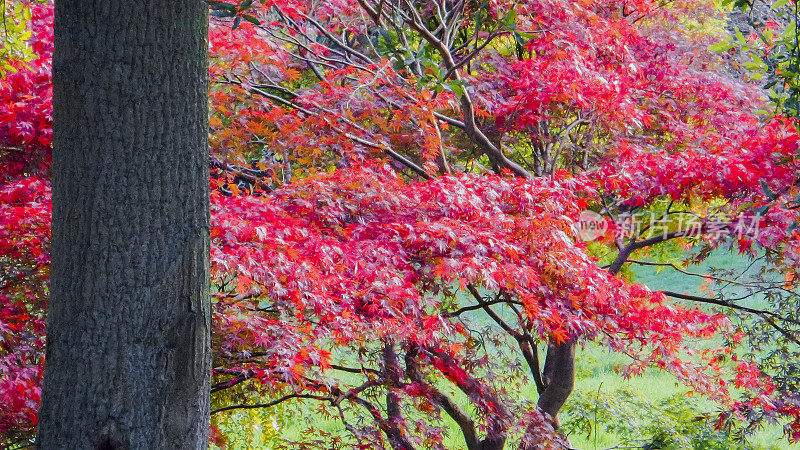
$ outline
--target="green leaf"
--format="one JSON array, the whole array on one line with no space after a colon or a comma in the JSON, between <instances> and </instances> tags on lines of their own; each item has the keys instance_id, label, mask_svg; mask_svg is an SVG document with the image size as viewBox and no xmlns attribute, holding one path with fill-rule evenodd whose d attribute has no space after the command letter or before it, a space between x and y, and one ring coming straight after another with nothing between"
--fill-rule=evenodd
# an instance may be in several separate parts
<instances>
[{"instance_id":1,"label":"green leaf","mask_svg":"<svg viewBox=\"0 0 800 450\"><path fill-rule=\"evenodd\" d=\"M447 83L447 86L452 93L458 97L464 96L464 85L463 81L459 80L454 80Z\"/></svg>"},{"instance_id":2,"label":"green leaf","mask_svg":"<svg viewBox=\"0 0 800 450\"><path fill-rule=\"evenodd\" d=\"M256 26L260 25L260 21L256 18L254 16L247 14L242 14L242 16L241 17Z\"/></svg>"},{"instance_id":3,"label":"green leaf","mask_svg":"<svg viewBox=\"0 0 800 450\"><path fill-rule=\"evenodd\" d=\"M746 40L744 36L741 31L737 28L736 27L735 33L737 40L743 43L746 43Z\"/></svg>"},{"instance_id":4,"label":"green leaf","mask_svg":"<svg viewBox=\"0 0 800 450\"><path fill-rule=\"evenodd\" d=\"M729 50L735 46L731 43L726 41L722 41L709 46L709 50L710 50L717 53L722 53Z\"/></svg>"},{"instance_id":5,"label":"green leaf","mask_svg":"<svg viewBox=\"0 0 800 450\"><path fill-rule=\"evenodd\" d=\"M507 12L503 22L506 26L507 27L512 30L516 28L516 19L517 15L516 11L512 8Z\"/></svg>"},{"instance_id":6,"label":"green leaf","mask_svg":"<svg viewBox=\"0 0 800 450\"><path fill-rule=\"evenodd\" d=\"M795 27L793 26L787 26L784 30L782 35L783 39L789 41L795 37Z\"/></svg>"},{"instance_id":7,"label":"green leaf","mask_svg":"<svg viewBox=\"0 0 800 450\"><path fill-rule=\"evenodd\" d=\"M222 1L216 0L209 0L208 3L212 10L220 10L234 12L237 10L237 7L233 4Z\"/></svg>"},{"instance_id":8,"label":"green leaf","mask_svg":"<svg viewBox=\"0 0 800 450\"><path fill-rule=\"evenodd\" d=\"M776 10L781 8L787 4L788 2L788 0L777 0L772 4L771 8Z\"/></svg>"}]
</instances>

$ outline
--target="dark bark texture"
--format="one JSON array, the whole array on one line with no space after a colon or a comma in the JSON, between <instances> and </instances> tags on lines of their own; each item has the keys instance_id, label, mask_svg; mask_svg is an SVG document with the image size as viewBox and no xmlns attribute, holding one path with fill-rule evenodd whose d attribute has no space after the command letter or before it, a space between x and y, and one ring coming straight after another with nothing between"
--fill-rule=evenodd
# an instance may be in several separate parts
<instances>
[{"instance_id":1,"label":"dark bark texture","mask_svg":"<svg viewBox=\"0 0 800 450\"><path fill-rule=\"evenodd\" d=\"M571 340L563 343L549 342L542 377L546 387L540 394L537 405L544 412L553 417L557 426L557 416L561 409L572 392L574 386L575 370L575 341Z\"/></svg>"},{"instance_id":2,"label":"dark bark texture","mask_svg":"<svg viewBox=\"0 0 800 450\"><path fill-rule=\"evenodd\" d=\"M206 448L209 416L210 312L208 289L209 259L209 188L207 138L207 3L197 0L150 0L122 1L58 0L55 7L52 271L43 398L36 444L41 449L71 449Z\"/></svg>"}]
</instances>

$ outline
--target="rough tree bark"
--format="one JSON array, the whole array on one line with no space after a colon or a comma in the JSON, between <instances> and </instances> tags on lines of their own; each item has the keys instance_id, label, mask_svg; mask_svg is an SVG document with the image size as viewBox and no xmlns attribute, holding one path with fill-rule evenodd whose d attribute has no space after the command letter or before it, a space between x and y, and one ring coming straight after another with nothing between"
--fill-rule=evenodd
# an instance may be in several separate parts
<instances>
[{"instance_id":1,"label":"rough tree bark","mask_svg":"<svg viewBox=\"0 0 800 450\"><path fill-rule=\"evenodd\" d=\"M121 2L83 0L58 0L55 6L53 200L51 295L42 404L36 446L43 449L62 448L207 448L210 354L210 308L208 292L209 246L209 185L207 147L207 4L197 0L145 0Z\"/></svg>"}]
</instances>

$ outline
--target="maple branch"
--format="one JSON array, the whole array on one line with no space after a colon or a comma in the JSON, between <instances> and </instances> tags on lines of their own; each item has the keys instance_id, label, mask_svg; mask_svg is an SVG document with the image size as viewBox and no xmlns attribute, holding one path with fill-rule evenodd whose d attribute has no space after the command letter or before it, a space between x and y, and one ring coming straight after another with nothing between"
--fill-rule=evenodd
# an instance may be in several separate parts
<instances>
[{"instance_id":1,"label":"maple branch","mask_svg":"<svg viewBox=\"0 0 800 450\"><path fill-rule=\"evenodd\" d=\"M243 86L242 82L238 81L229 80L225 83L236 85L251 92L262 96L282 105L289 107L308 115L313 115L315 113L289 100L271 93L259 87L259 85L251 85L248 89Z\"/></svg>"},{"instance_id":2,"label":"maple branch","mask_svg":"<svg viewBox=\"0 0 800 450\"><path fill-rule=\"evenodd\" d=\"M298 14L310 23L327 38L328 38L347 52L361 59L369 64L373 63L374 61L348 45L344 41L340 40L334 36L324 27L317 21L311 17L302 13Z\"/></svg>"},{"instance_id":3,"label":"maple branch","mask_svg":"<svg viewBox=\"0 0 800 450\"><path fill-rule=\"evenodd\" d=\"M334 405L336 407L338 414L339 412L339 417L346 430L352 434L356 439L360 441L360 435L357 431L347 420L345 416L344 411L339 402Z\"/></svg>"},{"instance_id":4,"label":"maple branch","mask_svg":"<svg viewBox=\"0 0 800 450\"><path fill-rule=\"evenodd\" d=\"M380 372L374 369L364 367L358 368L354 368L333 364L329 365L333 369L345 372L360 374L370 373L376 375L380 375Z\"/></svg>"},{"instance_id":5,"label":"maple branch","mask_svg":"<svg viewBox=\"0 0 800 450\"><path fill-rule=\"evenodd\" d=\"M351 65L362 70L368 70L363 66L356 64L351 61L328 58L320 55L315 52L305 44L292 36L284 36L274 33L270 27L260 26L259 28L276 40L295 45L299 48L319 59L318 61L313 61L308 57L292 52L288 54L294 58L308 63L315 72L317 72L312 65L319 64L330 69L337 69L336 64L342 64ZM308 36L295 26L295 30L308 41L311 42L310 36ZM331 53L343 56L343 54L331 49ZM319 73L314 73L319 77Z\"/></svg>"},{"instance_id":6,"label":"maple branch","mask_svg":"<svg viewBox=\"0 0 800 450\"><path fill-rule=\"evenodd\" d=\"M381 0L379 4L377 4L375 8L372 8L366 1L362 0L356 0L359 4L367 13L373 21L377 26L383 26L381 18L382 16L381 11L383 6L384 0Z\"/></svg>"},{"instance_id":7,"label":"maple branch","mask_svg":"<svg viewBox=\"0 0 800 450\"><path fill-rule=\"evenodd\" d=\"M430 179L430 176L425 171L425 170L402 155L387 146L381 145L358 137L349 133L345 133L346 137L368 147L384 151L395 160L406 166L424 179Z\"/></svg>"},{"instance_id":8,"label":"maple branch","mask_svg":"<svg viewBox=\"0 0 800 450\"><path fill-rule=\"evenodd\" d=\"M532 178L531 173L517 163L511 160L503 153L502 149L493 144L477 125L475 118L475 109L466 86L460 98L461 113L464 119L464 124L462 128L475 145L487 155L492 163L494 170L499 173L506 167L518 176L525 178ZM448 77L461 81L456 64L448 48L425 27L409 0L405 0L413 15L413 19L406 17L406 23L421 34L423 38L439 52L448 71ZM574 346L570 346L571 351L563 353L563 357L550 357L550 351L546 360L562 364L568 372L571 367L574 375ZM540 401L545 397L550 397L546 390L540 397ZM475 296L478 292L471 286L470 292ZM490 316L494 315L490 308L486 308ZM563 389L559 389L559 393L554 395L560 397ZM570 385L567 395L571 392L571 383ZM478 293L479 302L483 300ZM506 441L503 435L502 444ZM545 370L550 365L546 363ZM574 383L574 379L567 382ZM554 405L558 402L549 402ZM506 328L510 329L506 324Z\"/></svg>"},{"instance_id":9,"label":"maple branch","mask_svg":"<svg viewBox=\"0 0 800 450\"><path fill-rule=\"evenodd\" d=\"M484 43L483 42L480 46L476 46L471 52L458 62L454 64L452 68L448 69L448 70L442 78L444 80L448 79L459 69L468 64L484 49L497 37L510 33L506 32L501 32L497 31L487 36L487 37Z\"/></svg>"},{"instance_id":10,"label":"maple branch","mask_svg":"<svg viewBox=\"0 0 800 450\"><path fill-rule=\"evenodd\" d=\"M388 423L393 428L392 433L403 436L401 427L403 420L402 409L400 403L400 399L394 391L400 387L400 380L403 375L402 370L399 365L394 341L385 338L381 352L382 357L384 364L384 376L386 388L386 406Z\"/></svg>"},{"instance_id":11,"label":"maple branch","mask_svg":"<svg viewBox=\"0 0 800 450\"><path fill-rule=\"evenodd\" d=\"M463 129L465 126L463 122L459 121L458 120L445 115L434 111L433 114L436 118L450 125Z\"/></svg>"},{"instance_id":12,"label":"maple branch","mask_svg":"<svg viewBox=\"0 0 800 450\"><path fill-rule=\"evenodd\" d=\"M348 399L365 408L372 416L374 420L378 423L379 427L386 435L392 448L396 450L414 450L414 447L408 439L403 435L402 430L398 427L393 425L388 421L382 417L378 408L368 401L360 397L353 395L355 396L347 396Z\"/></svg>"},{"instance_id":13,"label":"maple branch","mask_svg":"<svg viewBox=\"0 0 800 450\"><path fill-rule=\"evenodd\" d=\"M444 318L450 318L458 316L466 312L472 311L484 308L484 305L479 303L480 304L471 305L460 308L454 311L448 312L440 315ZM521 302L508 299L504 299L488 300L484 299L484 303L487 305L491 305L503 303L504 304L512 304L523 305Z\"/></svg>"},{"instance_id":14,"label":"maple branch","mask_svg":"<svg viewBox=\"0 0 800 450\"><path fill-rule=\"evenodd\" d=\"M553 418L555 427L559 425L556 417L574 388L575 356L575 339L560 343L549 341L543 372L544 390L540 395L536 405Z\"/></svg>"},{"instance_id":15,"label":"maple branch","mask_svg":"<svg viewBox=\"0 0 800 450\"><path fill-rule=\"evenodd\" d=\"M479 449L484 450L504 449L507 437L507 422L510 414L503 401L492 389L463 371L460 378L456 379L448 378L478 406L485 410L489 409L492 414L488 414L489 423L486 438L482 439ZM439 350L431 348L421 348L429 357L439 359L445 367L455 368L460 367L453 356Z\"/></svg>"},{"instance_id":16,"label":"maple branch","mask_svg":"<svg viewBox=\"0 0 800 450\"><path fill-rule=\"evenodd\" d=\"M532 178L531 174L519 164L511 160L481 131L476 122L474 106L466 86L460 98L461 111L464 118L464 131L477 147L487 155L495 167L495 171L499 173L506 167L518 176L525 178ZM410 28L416 31L439 53L448 72L452 72L449 76L458 81L462 81L457 69L456 64L450 51L445 44L428 30L414 7L408 0L403 1L408 6L412 16L405 19Z\"/></svg>"},{"instance_id":17,"label":"maple branch","mask_svg":"<svg viewBox=\"0 0 800 450\"><path fill-rule=\"evenodd\" d=\"M212 370L212 373L220 373L234 376L230 379L218 382L212 385L210 389L212 394L213 393L230 388L251 378L252 376L252 371L248 370L237 370L231 369L217 368Z\"/></svg>"},{"instance_id":18,"label":"maple branch","mask_svg":"<svg viewBox=\"0 0 800 450\"><path fill-rule=\"evenodd\" d=\"M341 133L346 137L365 146L383 151L398 162L404 165L426 180L430 178L423 168L389 147L385 145L378 144L345 131L339 127L334 125L330 125L332 129ZM254 93L296 110L307 115L315 115L313 112L291 101L265 91L255 86L251 86L249 90ZM366 131L348 118L339 118L345 123L361 131ZM323 112L332 113L332 111L319 107ZM227 83L241 85L240 82L231 81Z\"/></svg>"},{"instance_id":19,"label":"maple branch","mask_svg":"<svg viewBox=\"0 0 800 450\"><path fill-rule=\"evenodd\" d=\"M557 140L558 145L551 155L550 168L551 172L555 171L558 157L564 146L564 139L569 137L570 133L577 127L591 124L587 118L581 118L580 116L565 126L564 129L559 132Z\"/></svg>"},{"instance_id":20,"label":"maple branch","mask_svg":"<svg viewBox=\"0 0 800 450\"><path fill-rule=\"evenodd\" d=\"M786 329L775 323L773 319L768 317L762 316L763 319L771 326L779 332L785 337L796 344L800 346L800 340L790 331Z\"/></svg>"},{"instance_id":21,"label":"maple branch","mask_svg":"<svg viewBox=\"0 0 800 450\"><path fill-rule=\"evenodd\" d=\"M464 118L464 130L468 137L487 155L494 165L511 170L515 175L525 178L532 178L532 176L527 170L517 163L509 159L502 150L493 144L489 139L478 127L475 120L475 113L471 98L465 90L460 99L461 107Z\"/></svg>"},{"instance_id":22,"label":"maple branch","mask_svg":"<svg viewBox=\"0 0 800 450\"><path fill-rule=\"evenodd\" d=\"M554 426L558 426L557 415L571 393L574 387L575 353L575 340L559 343L549 342L544 368L541 372L537 348L531 336L526 333L522 334L513 329L487 306L484 309L496 323L516 339L530 369L539 394L538 407L553 417ZM470 292L480 304L485 300L472 285L467 285Z\"/></svg>"},{"instance_id":23,"label":"maple branch","mask_svg":"<svg viewBox=\"0 0 800 450\"><path fill-rule=\"evenodd\" d=\"M338 127L332 125L331 128L345 135L347 138L367 147L373 148L384 152L400 163L404 165L426 180L431 178L424 169L388 146L379 144L344 131ZM262 85L252 85L249 90L254 93L260 95L283 105L294 109L307 115L314 115L314 112L282 97L270 93L261 88ZM366 131L354 122L346 118L340 118L347 124L361 131ZM296 98L299 95L292 91L281 88L282 90ZM241 82L236 82L228 80L228 83L237 85L243 87ZM332 114L333 112L325 108L320 107L321 111ZM268 86L270 89L274 86Z\"/></svg>"},{"instance_id":24,"label":"maple branch","mask_svg":"<svg viewBox=\"0 0 800 450\"><path fill-rule=\"evenodd\" d=\"M674 298L715 305L742 311L760 316L766 320L767 320L767 316L785 322L800 326L800 321L788 317L782 316L772 311L761 309L753 308L737 304L730 300L726 300L719 298L714 298L684 294L668 291L660 291L665 295Z\"/></svg>"},{"instance_id":25,"label":"maple branch","mask_svg":"<svg viewBox=\"0 0 800 450\"><path fill-rule=\"evenodd\" d=\"M671 200L667 206L665 210L658 219L652 221L643 227L641 231L638 235L637 238L645 235L646 233L653 225L662 221L670 214L670 210L674 203L674 200Z\"/></svg>"},{"instance_id":26,"label":"maple branch","mask_svg":"<svg viewBox=\"0 0 800 450\"><path fill-rule=\"evenodd\" d=\"M528 366L539 394L543 393L547 387L545 382L542 376L538 354L538 349L534 340L526 331L520 332L514 329L491 309L490 305L498 303L510 304L513 308L513 304L523 304L506 298L501 299L501 294L500 292L494 300L488 300L480 295L476 288L470 284L468 289L478 303L477 307L481 308L505 331L514 338ZM518 311L514 311L519 315Z\"/></svg>"},{"instance_id":27,"label":"maple branch","mask_svg":"<svg viewBox=\"0 0 800 450\"><path fill-rule=\"evenodd\" d=\"M747 284L707 274L701 274L688 271L679 267L672 263L664 263L636 260L628 260L627 263L629 263L647 266L654 266L669 267L676 271L686 275L710 279L718 282L742 286L748 286Z\"/></svg>"},{"instance_id":28,"label":"maple branch","mask_svg":"<svg viewBox=\"0 0 800 450\"><path fill-rule=\"evenodd\" d=\"M528 366L537 389L537 393L540 395L545 392L547 385L542 376L538 348L530 335L529 336L526 332L522 339L517 339L518 345Z\"/></svg>"},{"instance_id":29,"label":"maple branch","mask_svg":"<svg viewBox=\"0 0 800 450\"><path fill-rule=\"evenodd\" d=\"M616 275L627 261L631 254L636 250L644 248L679 237L685 236L688 233L685 231L675 231L673 232L665 233L658 235L639 241L632 239L627 246L621 248L616 259L608 266L608 270L612 275Z\"/></svg>"},{"instance_id":30,"label":"maple branch","mask_svg":"<svg viewBox=\"0 0 800 450\"><path fill-rule=\"evenodd\" d=\"M433 116L441 121L458 128L463 129L465 126L463 122L436 111L432 111ZM403 109L403 106L387 98L379 92L376 91L375 94L388 105L399 109ZM413 102L418 101L406 92L401 92L402 95L407 99Z\"/></svg>"},{"instance_id":31,"label":"maple branch","mask_svg":"<svg viewBox=\"0 0 800 450\"><path fill-rule=\"evenodd\" d=\"M316 77L321 81L326 81L325 77L316 65L322 66L326 68L334 70L339 68L330 63L336 63L359 69L366 72L373 73L364 66L355 63L351 61L346 61L323 57L314 53L304 45L298 42L296 45L306 51L306 54L311 54L317 57L320 60L314 60L306 56L292 52L289 54L294 58L308 64Z\"/></svg>"},{"instance_id":32,"label":"maple branch","mask_svg":"<svg viewBox=\"0 0 800 450\"><path fill-rule=\"evenodd\" d=\"M337 387L334 387L332 391L335 395L339 395L343 398L347 398L351 396L354 396L372 387L379 386L380 381L374 380L368 380L360 386L343 391Z\"/></svg>"},{"instance_id":33,"label":"maple branch","mask_svg":"<svg viewBox=\"0 0 800 450\"><path fill-rule=\"evenodd\" d=\"M770 311L755 309L727 302L723 300L709 298L684 294L680 294L668 291L660 291L670 297L693 301L712 304L722 306L755 314L762 318L766 323L783 335L783 336L796 344L800 345L800 340L789 330L777 324L774 319L785 321L798 325L800 325L799 321L784 317Z\"/></svg>"},{"instance_id":34,"label":"maple branch","mask_svg":"<svg viewBox=\"0 0 800 450\"><path fill-rule=\"evenodd\" d=\"M664 8L668 5L674 2L674 0L668 0L661 3L655 8L646 13L641 14L640 16L635 19L630 23L635 24L646 17L652 14L653 11ZM636 12L640 12L635 8L633 8L632 12L627 15L631 15Z\"/></svg>"},{"instance_id":35,"label":"maple branch","mask_svg":"<svg viewBox=\"0 0 800 450\"><path fill-rule=\"evenodd\" d=\"M472 284L468 284L467 287L472 296L474 297L481 307L502 329L515 338L517 338L520 333L515 330L498 316L489 306L486 301ZM500 295L498 295L492 303L499 303Z\"/></svg>"},{"instance_id":36,"label":"maple branch","mask_svg":"<svg viewBox=\"0 0 800 450\"><path fill-rule=\"evenodd\" d=\"M288 400L297 398L304 399L313 399L333 402L335 399L329 396L324 396L309 394L288 394L273 401L265 403L249 404L240 404L232 405L215 409L210 412L211 415L230 410L237 409L244 409L265 408L274 406Z\"/></svg>"},{"instance_id":37,"label":"maple branch","mask_svg":"<svg viewBox=\"0 0 800 450\"><path fill-rule=\"evenodd\" d=\"M439 152L436 159L437 163L439 165L441 173L453 174L449 164L445 147L443 135L441 129L438 122L435 117L431 117L431 122L436 132L438 142Z\"/></svg>"},{"instance_id":38,"label":"maple branch","mask_svg":"<svg viewBox=\"0 0 800 450\"><path fill-rule=\"evenodd\" d=\"M669 240L680 237L684 236L688 233L685 231L675 231L673 232L665 233L658 235L639 241L634 241L629 244L629 247L633 250L637 250L668 241Z\"/></svg>"},{"instance_id":39,"label":"maple branch","mask_svg":"<svg viewBox=\"0 0 800 450\"><path fill-rule=\"evenodd\" d=\"M369 63L374 62L350 46L346 44L345 40L338 40L331 34L324 30L321 30L335 45L344 50L344 53L333 46L329 45L326 50L330 53L343 57L342 60L329 59L319 55L307 46L301 43L292 36L283 37L274 34L270 27L262 26L259 27L276 39L286 42L293 43L307 52L323 60L330 61L358 68L361 70L373 73L367 67L357 64L348 55L348 53L358 53L362 59ZM298 24L295 20L287 16L278 7L275 11L284 23L288 24L295 32L304 38L307 42L312 44L316 42L316 39L306 33L305 29ZM320 73L314 68L310 60L306 60L310 63L315 74L320 80L324 80ZM305 15L304 17L314 23L315 28L320 29L319 23ZM292 53L291 55L297 59L304 60L303 56Z\"/></svg>"},{"instance_id":40,"label":"maple branch","mask_svg":"<svg viewBox=\"0 0 800 450\"><path fill-rule=\"evenodd\" d=\"M530 334L528 329L524 325L524 315L516 308L515 304L521 304L521 303L509 301L508 305L514 312L517 316L522 332L522 340L517 340L520 349L529 367L532 376L537 387L537 393L541 394L547 387L542 377L542 373L537 342L534 339Z\"/></svg>"},{"instance_id":41,"label":"maple branch","mask_svg":"<svg viewBox=\"0 0 800 450\"><path fill-rule=\"evenodd\" d=\"M406 371L412 381L422 386L431 400L446 412L458 425L463 435L468 450L480 450L480 443L474 421L455 401L424 380L415 359L418 353L418 347L412 346L406 353L405 357Z\"/></svg>"},{"instance_id":42,"label":"maple branch","mask_svg":"<svg viewBox=\"0 0 800 450\"><path fill-rule=\"evenodd\" d=\"M465 1L462 0L455 3L451 9L446 14L445 20L448 22L448 28L446 29L448 37L448 47L450 45L459 32L463 23L462 19L465 8Z\"/></svg>"}]
</instances>

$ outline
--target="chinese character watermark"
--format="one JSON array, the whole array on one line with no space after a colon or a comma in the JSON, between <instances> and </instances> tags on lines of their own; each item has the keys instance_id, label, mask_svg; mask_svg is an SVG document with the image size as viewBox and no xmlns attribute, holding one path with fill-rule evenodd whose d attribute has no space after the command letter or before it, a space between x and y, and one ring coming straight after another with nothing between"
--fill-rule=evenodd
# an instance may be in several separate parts
<instances>
[{"instance_id":1,"label":"chinese character watermark","mask_svg":"<svg viewBox=\"0 0 800 450\"><path fill-rule=\"evenodd\" d=\"M733 217L722 217L702 218L692 214L682 214L671 217L651 212L636 215L632 214L620 214L612 219L608 219L599 213L589 210L581 212L577 226L578 235L585 243L597 240L611 231L615 240L640 239L649 237L662 236L665 240L669 237L681 237L698 239L703 237L714 240L725 239L734 236L738 238L744 237L757 238L763 216L756 214L743 214Z\"/></svg>"}]
</instances>

